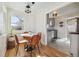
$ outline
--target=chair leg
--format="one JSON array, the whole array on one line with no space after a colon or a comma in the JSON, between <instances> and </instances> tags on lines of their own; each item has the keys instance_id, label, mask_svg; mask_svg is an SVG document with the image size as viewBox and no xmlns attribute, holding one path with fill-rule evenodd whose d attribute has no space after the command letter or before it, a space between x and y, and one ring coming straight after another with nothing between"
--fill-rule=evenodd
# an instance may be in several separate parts
<instances>
[{"instance_id":1,"label":"chair leg","mask_svg":"<svg viewBox=\"0 0 79 59\"><path fill-rule=\"evenodd\" d=\"M42 47L42 43L40 41L39 43L39 47Z\"/></svg>"},{"instance_id":2,"label":"chair leg","mask_svg":"<svg viewBox=\"0 0 79 59\"><path fill-rule=\"evenodd\" d=\"M19 46L16 46L16 57L18 52Z\"/></svg>"},{"instance_id":3,"label":"chair leg","mask_svg":"<svg viewBox=\"0 0 79 59\"><path fill-rule=\"evenodd\" d=\"M32 56L32 51L28 51L28 52L30 55L31 58Z\"/></svg>"},{"instance_id":4,"label":"chair leg","mask_svg":"<svg viewBox=\"0 0 79 59\"><path fill-rule=\"evenodd\" d=\"M32 57L32 50L30 56Z\"/></svg>"},{"instance_id":5,"label":"chair leg","mask_svg":"<svg viewBox=\"0 0 79 59\"><path fill-rule=\"evenodd\" d=\"M40 51L38 43L37 46L39 53L40 55Z\"/></svg>"},{"instance_id":6,"label":"chair leg","mask_svg":"<svg viewBox=\"0 0 79 59\"><path fill-rule=\"evenodd\" d=\"M40 42L41 47L42 47L42 43Z\"/></svg>"}]
</instances>

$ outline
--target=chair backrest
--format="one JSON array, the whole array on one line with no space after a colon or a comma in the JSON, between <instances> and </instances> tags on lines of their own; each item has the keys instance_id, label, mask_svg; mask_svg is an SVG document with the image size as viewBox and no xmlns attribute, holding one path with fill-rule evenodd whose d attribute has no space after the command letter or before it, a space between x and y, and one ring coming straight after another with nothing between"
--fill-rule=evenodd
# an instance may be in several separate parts
<instances>
[{"instance_id":1,"label":"chair backrest","mask_svg":"<svg viewBox=\"0 0 79 59\"><path fill-rule=\"evenodd\" d=\"M39 35L35 35L31 38L30 45L32 45L33 46L38 44L40 40L39 39Z\"/></svg>"},{"instance_id":2,"label":"chair backrest","mask_svg":"<svg viewBox=\"0 0 79 59\"><path fill-rule=\"evenodd\" d=\"M19 44L18 38L16 34L15 36L15 39L17 44Z\"/></svg>"},{"instance_id":3,"label":"chair backrest","mask_svg":"<svg viewBox=\"0 0 79 59\"><path fill-rule=\"evenodd\" d=\"M37 36L38 34L39 36L39 40L41 40L41 32L38 32Z\"/></svg>"},{"instance_id":4,"label":"chair backrest","mask_svg":"<svg viewBox=\"0 0 79 59\"><path fill-rule=\"evenodd\" d=\"M23 32L23 34L30 33L28 32Z\"/></svg>"}]
</instances>

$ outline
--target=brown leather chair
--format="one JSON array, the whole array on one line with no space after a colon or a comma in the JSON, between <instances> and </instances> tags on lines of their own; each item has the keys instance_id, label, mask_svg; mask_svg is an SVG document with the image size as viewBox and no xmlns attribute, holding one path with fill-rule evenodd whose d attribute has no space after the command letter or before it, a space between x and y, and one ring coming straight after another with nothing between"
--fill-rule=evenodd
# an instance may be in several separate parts
<instances>
[{"instance_id":1,"label":"brown leather chair","mask_svg":"<svg viewBox=\"0 0 79 59\"><path fill-rule=\"evenodd\" d=\"M16 55L17 55L19 47L20 44L24 44L28 42L27 40L19 40L17 36L18 35L15 35L16 45Z\"/></svg>"},{"instance_id":2,"label":"brown leather chair","mask_svg":"<svg viewBox=\"0 0 79 59\"><path fill-rule=\"evenodd\" d=\"M31 39L28 45L30 48L31 46L31 49L27 49L29 52L30 50L30 56L32 56L32 51L37 48L39 53L40 53L39 45L40 37L39 35L34 35Z\"/></svg>"}]
</instances>

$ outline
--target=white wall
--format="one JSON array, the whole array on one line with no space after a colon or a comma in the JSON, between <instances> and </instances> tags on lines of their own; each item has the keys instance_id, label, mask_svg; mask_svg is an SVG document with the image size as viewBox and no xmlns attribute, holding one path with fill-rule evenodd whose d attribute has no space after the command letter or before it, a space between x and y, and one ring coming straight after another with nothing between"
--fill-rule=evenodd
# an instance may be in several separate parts
<instances>
[{"instance_id":1,"label":"white wall","mask_svg":"<svg viewBox=\"0 0 79 59\"><path fill-rule=\"evenodd\" d=\"M3 25L3 13L0 13L0 32L1 34L5 31L2 30L4 30Z\"/></svg>"},{"instance_id":2,"label":"white wall","mask_svg":"<svg viewBox=\"0 0 79 59\"><path fill-rule=\"evenodd\" d=\"M24 31L31 31L35 32L35 28L34 23L35 22L34 19L34 15L32 14L27 14L26 12L24 19Z\"/></svg>"},{"instance_id":3,"label":"white wall","mask_svg":"<svg viewBox=\"0 0 79 59\"><path fill-rule=\"evenodd\" d=\"M0 3L0 33L4 33L4 23L3 20L4 22L4 17L2 9L2 3Z\"/></svg>"},{"instance_id":4,"label":"white wall","mask_svg":"<svg viewBox=\"0 0 79 59\"><path fill-rule=\"evenodd\" d=\"M57 28L58 34L57 33L58 37L59 38L67 38L67 20L61 19L56 19L55 28L56 30ZM60 27L60 24L58 23L63 22L63 27Z\"/></svg>"}]
</instances>

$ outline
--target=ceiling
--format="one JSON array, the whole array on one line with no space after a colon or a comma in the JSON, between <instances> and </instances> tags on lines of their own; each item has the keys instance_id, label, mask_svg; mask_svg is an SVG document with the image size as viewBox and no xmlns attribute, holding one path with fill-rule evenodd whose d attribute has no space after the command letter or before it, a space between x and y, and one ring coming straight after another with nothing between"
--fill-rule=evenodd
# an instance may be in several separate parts
<instances>
[{"instance_id":1,"label":"ceiling","mask_svg":"<svg viewBox=\"0 0 79 59\"><path fill-rule=\"evenodd\" d=\"M52 9L58 6L59 5L61 5L66 3L68 2L35 2L34 7L33 5L31 9L33 10L37 10L39 7L40 10L49 9L51 6L52 8ZM15 9L15 10L23 12L25 11L25 6L28 5L24 2L5 2L6 6L9 8ZM47 8L47 6L48 6L48 7Z\"/></svg>"}]
</instances>

